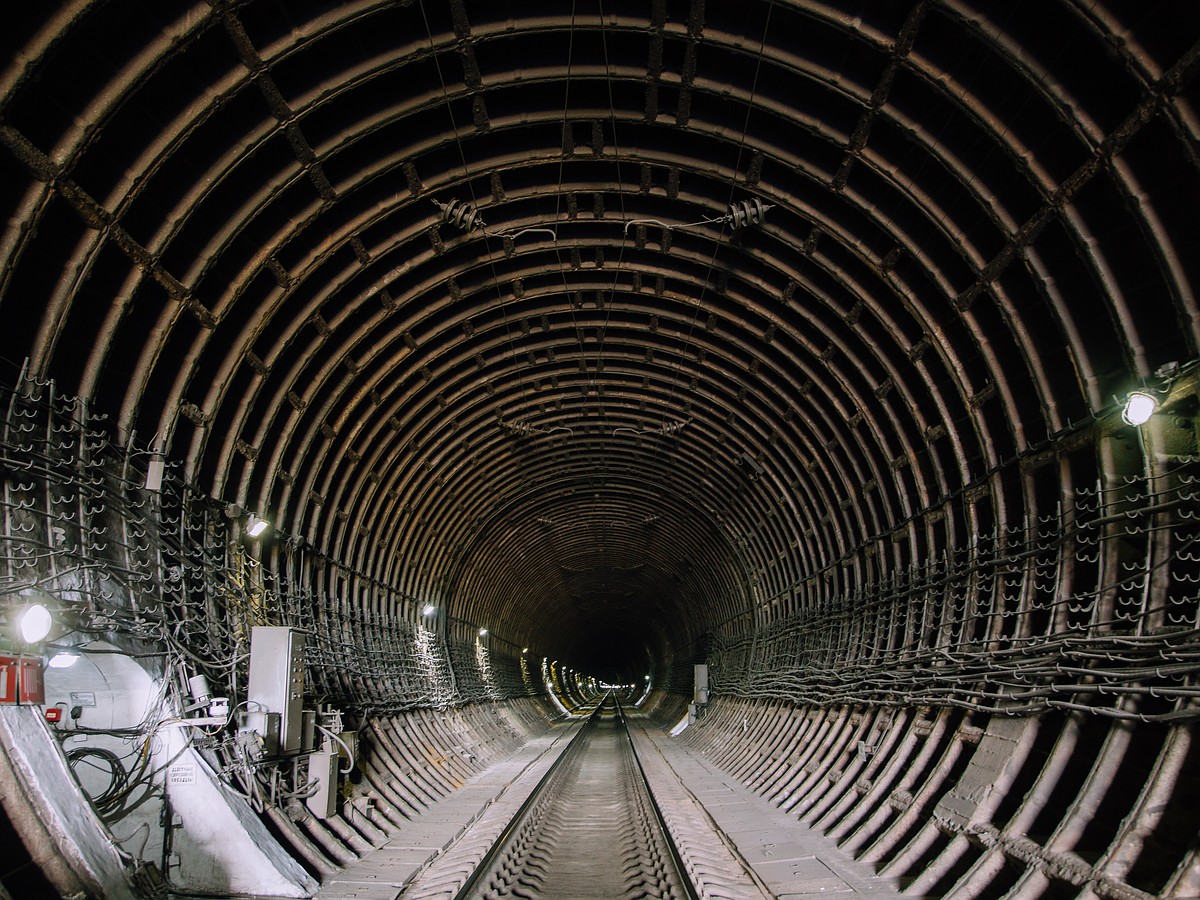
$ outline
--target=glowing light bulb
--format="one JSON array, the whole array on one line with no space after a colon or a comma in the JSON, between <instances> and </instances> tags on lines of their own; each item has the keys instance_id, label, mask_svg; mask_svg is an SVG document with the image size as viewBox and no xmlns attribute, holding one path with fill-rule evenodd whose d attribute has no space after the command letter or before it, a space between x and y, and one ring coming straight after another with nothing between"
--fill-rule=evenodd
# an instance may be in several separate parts
<instances>
[{"instance_id":1,"label":"glowing light bulb","mask_svg":"<svg viewBox=\"0 0 1200 900\"><path fill-rule=\"evenodd\" d=\"M19 630L23 641L30 644L40 642L48 636L53 623L53 619L49 610L43 604L31 604L24 609L19 618Z\"/></svg>"},{"instance_id":2,"label":"glowing light bulb","mask_svg":"<svg viewBox=\"0 0 1200 900\"><path fill-rule=\"evenodd\" d=\"M1135 391L1128 396L1122 414L1122 418L1125 423L1132 426L1141 426L1149 420L1157 409L1158 403L1155 397L1145 392Z\"/></svg>"}]
</instances>

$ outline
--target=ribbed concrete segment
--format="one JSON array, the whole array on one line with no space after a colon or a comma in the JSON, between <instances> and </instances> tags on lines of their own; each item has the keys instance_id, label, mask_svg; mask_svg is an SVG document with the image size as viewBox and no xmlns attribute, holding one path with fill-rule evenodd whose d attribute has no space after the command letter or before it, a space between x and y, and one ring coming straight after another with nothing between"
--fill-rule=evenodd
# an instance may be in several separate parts
<instances>
[{"instance_id":1,"label":"ribbed concrete segment","mask_svg":"<svg viewBox=\"0 0 1200 900\"><path fill-rule=\"evenodd\" d=\"M72 895L112 873L76 871L80 847L102 846L134 893L308 893L310 876L331 885L386 844L400 881L479 812L465 784L613 685L676 722L694 696L702 720L678 742L909 892L974 900L1164 900L1200 896L1200 227L1200 1L1168 0L6 0L0 21L0 659L0 702L22 702L71 777L1 793L13 895ZM249 690L254 628L290 628L284 690ZM854 878L817 854L765 869L842 891ZM725 870L696 831L682 846L697 873ZM36 605L58 629L26 645L16 621ZM683 800L666 811L685 832L705 819ZM38 815L63 790L62 828ZM706 665L709 689L693 691L693 665Z\"/></svg>"}]
</instances>

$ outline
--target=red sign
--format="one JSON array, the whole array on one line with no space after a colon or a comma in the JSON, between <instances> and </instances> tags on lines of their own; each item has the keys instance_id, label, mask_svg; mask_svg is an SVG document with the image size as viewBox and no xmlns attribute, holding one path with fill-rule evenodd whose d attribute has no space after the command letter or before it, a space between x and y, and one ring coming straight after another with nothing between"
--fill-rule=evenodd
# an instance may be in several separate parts
<instances>
[{"instance_id":1,"label":"red sign","mask_svg":"<svg viewBox=\"0 0 1200 900\"><path fill-rule=\"evenodd\" d=\"M27 658L0 656L0 704L44 704L43 672L41 660L37 658Z\"/></svg>"}]
</instances>

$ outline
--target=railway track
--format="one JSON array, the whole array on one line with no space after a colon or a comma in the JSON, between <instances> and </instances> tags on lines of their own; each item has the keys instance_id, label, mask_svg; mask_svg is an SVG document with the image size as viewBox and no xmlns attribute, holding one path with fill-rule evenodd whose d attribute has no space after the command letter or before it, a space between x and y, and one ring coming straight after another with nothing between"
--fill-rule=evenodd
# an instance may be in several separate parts
<instances>
[{"instance_id":1,"label":"railway track","mask_svg":"<svg viewBox=\"0 0 1200 900\"><path fill-rule=\"evenodd\" d=\"M648 789L616 702L604 702L455 896L462 898L525 897L648 897L684 899L698 896L688 879Z\"/></svg>"},{"instance_id":2,"label":"railway track","mask_svg":"<svg viewBox=\"0 0 1200 900\"><path fill-rule=\"evenodd\" d=\"M733 887L743 880L741 866L727 859L714 880L711 832L701 836L676 814L669 830L655 801L618 703L610 698L601 704L517 809L499 803L481 815L480 820L413 880L403 894L404 898L605 898L675 898L764 896ZM684 849L683 856L673 841L672 830Z\"/></svg>"}]
</instances>

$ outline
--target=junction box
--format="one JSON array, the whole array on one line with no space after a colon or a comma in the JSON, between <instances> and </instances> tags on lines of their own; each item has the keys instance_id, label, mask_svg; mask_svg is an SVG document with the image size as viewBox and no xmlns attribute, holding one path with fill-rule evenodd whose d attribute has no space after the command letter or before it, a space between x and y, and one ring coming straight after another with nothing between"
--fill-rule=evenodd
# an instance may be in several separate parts
<instances>
[{"instance_id":1,"label":"junction box","mask_svg":"<svg viewBox=\"0 0 1200 900\"><path fill-rule=\"evenodd\" d=\"M307 807L317 818L325 819L334 815L336 811L337 789L340 757L335 749L326 748L308 756L308 779L316 782L316 790L304 800Z\"/></svg>"},{"instance_id":2,"label":"junction box","mask_svg":"<svg viewBox=\"0 0 1200 900\"><path fill-rule=\"evenodd\" d=\"M299 752L301 748L303 724L304 658L304 635L300 631L286 627L268 626L255 626L252 630L247 700L250 713L274 713L279 715L278 734L278 752L284 754Z\"/></svg>"},{"instance_id":3,"label":"junction box","mask_svg":"<svg viewBox=\"0 0 1200 900\"><path fill-rule=\"evenodd\" d=\"M696 664L694 667L694 691L693 702L697 705L702 706L707 704L709 699L708 664Z\"/></svg>"}]
</instances>

